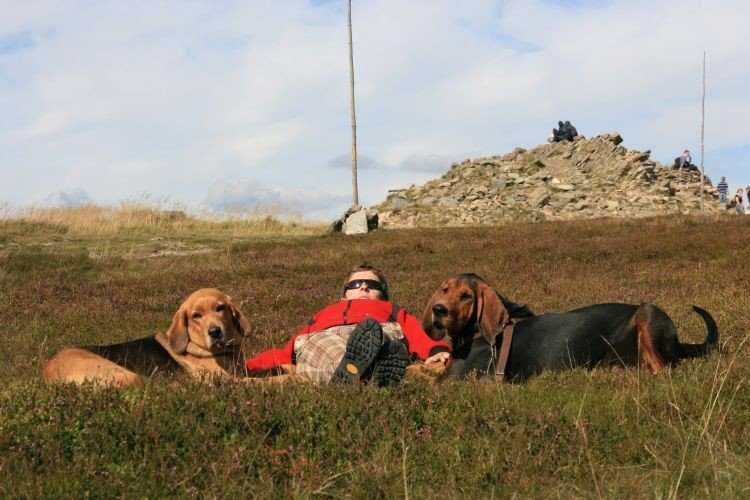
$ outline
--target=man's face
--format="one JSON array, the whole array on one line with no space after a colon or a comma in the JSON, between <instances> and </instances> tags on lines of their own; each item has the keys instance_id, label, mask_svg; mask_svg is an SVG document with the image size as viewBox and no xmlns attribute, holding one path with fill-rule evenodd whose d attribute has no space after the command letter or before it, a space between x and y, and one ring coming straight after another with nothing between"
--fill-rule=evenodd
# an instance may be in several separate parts
<instances>
[{"instance_id":1,"label":"man's face","mask_svg":"<svg viewBox=\"0 0 750 500\"><path fill-rule=\"evenodd\" d=\"M382 291L371 288L369 284L365 281L359 283L359 288L346 289L342 300L361 299L373 299L378 300L382 299ZM352 274L346 283L356 283L360 280L371 280L380 283L380 281L376 274L371 271L359 271Z\"/></svg>"}]
</instances>

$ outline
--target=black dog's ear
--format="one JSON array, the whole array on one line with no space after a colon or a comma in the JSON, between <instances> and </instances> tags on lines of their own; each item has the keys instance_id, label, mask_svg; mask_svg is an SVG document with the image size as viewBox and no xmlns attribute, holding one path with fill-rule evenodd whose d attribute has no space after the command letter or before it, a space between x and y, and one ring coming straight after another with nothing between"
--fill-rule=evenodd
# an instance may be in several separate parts
<instances>
[{"instance_id":1,"label":"black dog's ear","mask_svg":"<svg viewBox=\"0 0 750 500\"><path fill-rule=\"evenodd\" d=\"M488 344L493 345L496 337L500 332L503 326L509 318L509 314L507 310L504 306L495 290L485 283L478 283L476 295L477 305L476 305L478 329L482 336Z\"/></svg>"},{"instance_id":2,"label":"black dog's ear","mask_svg":"<svg viewBox=\"0 0 750 500\"><path fill-rule=\"evenodd\" d=\"M171 348L178 354L184 354L187 348L189 338L188 333L188 312L186 307L182 305L173 316L172 323L166 334L168 340Z\"/></svg>"},{"instance_id":3,"label":"black dog's ear","mask_svg":"<svg viewBox=\"0 0 750 500\"><path fill-rule=\"evenodd\" d=\"M235 328L236 328L242 337L246 336L250 334L252 330L251 324L249 320L245 314L236 304L231 298L232 297L227 296L227 304L230 308L232 315Z\"/></svg>"}]
</instances>

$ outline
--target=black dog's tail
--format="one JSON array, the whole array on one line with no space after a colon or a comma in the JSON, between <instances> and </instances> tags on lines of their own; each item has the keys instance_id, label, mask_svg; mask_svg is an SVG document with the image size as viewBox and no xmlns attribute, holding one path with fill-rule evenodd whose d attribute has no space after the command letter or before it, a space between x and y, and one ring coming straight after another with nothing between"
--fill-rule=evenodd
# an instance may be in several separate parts
<instances>
[{"instance_id":1,"label":"black dog's tail","mask_svg":"<svg viewBox=\"0 0 750 500\"><path fill-rule=\"evenodd\" d=\"M678 344L677 354L679 358L694 358L704 356L717 347L719 339L719 335L718 328L713 318L708 312L701 308L693 305L693 310L702 317L706 325L708 331L706 341L701 344Z\"/></svg>"}]
</instances>

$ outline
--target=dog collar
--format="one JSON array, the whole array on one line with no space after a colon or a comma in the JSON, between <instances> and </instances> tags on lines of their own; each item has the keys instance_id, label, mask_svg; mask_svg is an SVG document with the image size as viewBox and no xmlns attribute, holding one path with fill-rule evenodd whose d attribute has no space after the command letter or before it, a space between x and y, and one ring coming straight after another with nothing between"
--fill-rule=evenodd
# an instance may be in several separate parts
<instances>
[{"instance_id":1,"label":"dog collar","mask_svg":"<svg viewBox=\"0 0 750 500\"><path fill-rule=\"evenodd\" d=\"M221 351L213 352L205 349L190 341L188 341L185 352L195 357L202 358L211 358L228 355L235 351L232 345L226 346ZM171 347L165 334L161 332L156 334L155 339L174 357L180 356Z\"/></svg>"},{"instance_id":2,"label":"dog collar","mask_svg":"<svg viewBox=\"0 0 750 500\"><path fill-rule=\"evenodd\" d=\"M225 348L220 351L216 352L212 352L208 350L204 349L197 345L192 342L188 342L186 349L187 353L193 356L203 358L208 358L226 354L229 350Z\"/></svg>"},{"instance_id":3,"label":"dog collar","mask_svg":"<svg viewBox=\"0 0 750 500\"><path fill-rule=\"evenodd\" d=\"M452 350L456 350L475 341L482 337L482 335L477 328L472 335L463 335L457 338L451 340Z\"/></svg>"}]
</instances>

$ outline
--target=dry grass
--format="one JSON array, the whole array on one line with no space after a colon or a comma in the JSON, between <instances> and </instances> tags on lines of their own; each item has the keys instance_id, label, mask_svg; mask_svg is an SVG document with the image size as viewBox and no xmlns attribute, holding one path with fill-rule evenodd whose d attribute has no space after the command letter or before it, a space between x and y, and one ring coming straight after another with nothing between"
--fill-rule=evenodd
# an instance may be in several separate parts
<instances>
[{"instance_id":1,"label":"dry grass","mask_svg":"<svg viewBox=\"0 0 750 500\"><path fill-rule=\"evenodd\" d=\"M310 235L319 233L324 225L320 223L303 222L301 218L272 209L266 210L259 209L241 210L225 213L202 212L191 216L183 206L165 204L125 203L117 207L106 207L95 205L83 205L75 207L54 207L50 208L32 207L14 213L8 209L0 221L9 226L37 225L48 228L48 230L73 237L94 236L115 236L124 232L141 232L145 234L153 232L166 231L176 234L202 232L213 234L227 234L246 237L255 235L278 234Z\"/></svg>"},{"instance_id":2,"label":"dry grass","mask_svg":"<svg viewBox=\"0 0 750 500\"><path fill-rule=\"evenodd\" d=\"M113 497L214 496L473 497L598 497L741 498L750 495L749 376L750 247L738 236L750 232L750 218L671 217L667 218L528 224L478 228L383 231L357 237L302 235L274 237L232 236L232 230L209 224L199 236L162 222L158 234L181 234L172 240L212 250L211 254L159 254L149 259L130 259L121 230L103 236L56 239L58 222L28 222L35 230L24 232L14 223L0 223L0 311L4 342L0 344L0 368L7 378L0 399L0 497L101 496ZM124 341L165 329L178 303L197 287L218 286L240 301L256 327L244 347L251 353L282 343L316 310L335 299L345 270L366 260L387 270L395 300L417 315L442 278L462 272L478 272L511 299L529 304L536 312L563 310L601 301L654 301L673 317L684 342L700 342L705 336L704 326L688 305L697 304L712 312L720 328L722 351L655 377L630 369L577 370L540 376L523 385L465 382L432 387L416 381L393 389L292 386L272 388L198 385L185 380L174 383L156 378L142 390L116 391L44 386L39 379L40 362L65 345ZM139 249L154 243L134 235L129 243ZM92 245L117 251L92 253ZM133 235L151 234L136 224Z\"/></svg>"},{"instance_id":3,"label":"dry grass","mask_svg":"<svg viewBox=\"0 0 750 500\"><path fill-rule=\"evenodd\" d=\"M290 240L322 234L327 230L326 224L303 221L297 218L260 210L238 211L221 215L206 213L191 215L178 207L158 206L147 204L125 204L119 207L103 207L90 205L68 208L29 208L19 212L7 212L0 220L0 255L6 248L21 247L52 247L61 252L87 252L90 257L98 259L117 256L140 258L157 256L199 254L251 240Z\"/></svg>"}]
</instances>

